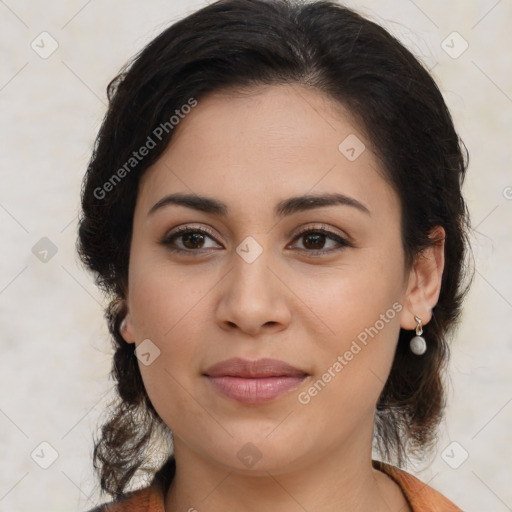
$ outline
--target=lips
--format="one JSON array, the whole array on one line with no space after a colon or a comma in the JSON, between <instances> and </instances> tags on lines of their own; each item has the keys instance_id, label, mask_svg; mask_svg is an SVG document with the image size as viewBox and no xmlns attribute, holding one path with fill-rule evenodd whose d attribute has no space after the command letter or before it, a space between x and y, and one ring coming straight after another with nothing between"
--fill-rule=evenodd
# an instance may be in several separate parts
<instances>
[{"instance_id":1,"label":"lips","mask_svg":"<svg viewBox=\"0 0 512 512\"><path fill-rule=\"evenodd\" d=\"M254 361L238 358L234 358L216 364L207 369L204 374L215 390L226 397L247 404L258 404L271 401L287 392L296 388L309 376L306 372L280 360L264 358Z\"/></svg>"},{"instance_id":2,"label":"lips","mask_svg":"<svg viewBox=\"0 0 512 512\"><path fill-rule=\"evenodd\" d=\"M216 364L212 366L205 371L205 375L212 377L229 376L233 377L250 378L281 377L295 377L308 375L307 373L280 360L265 358L254 361L238 358L233 358Z\"/></svg>"}]
</instances>

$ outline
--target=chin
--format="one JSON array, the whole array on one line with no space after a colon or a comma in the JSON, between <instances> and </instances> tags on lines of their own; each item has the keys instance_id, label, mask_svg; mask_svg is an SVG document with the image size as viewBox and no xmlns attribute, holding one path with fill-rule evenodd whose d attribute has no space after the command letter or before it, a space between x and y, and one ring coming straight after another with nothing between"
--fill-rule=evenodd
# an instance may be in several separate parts
<instances>
[{"instance_id":1,"label":"chin","mask_svg":"<svg viewBox=\"0 0 512 512\"><path fill-rule=\"evenodd\" d=\"M224 466L226 470L245 475L268 477L268 473L277 474L288 472L292 468L296 468L301 455L297 450L297 446L301 446L300 440L293 441L293 437L276 436L275 439L264 437L268 434L262 434L260 429L260 433L253 436L247 434L247 430L242 436L236 436L225 444L217 445L214 450L209 452L208 456L218 464Z\"/></svg>"}]
</instances>

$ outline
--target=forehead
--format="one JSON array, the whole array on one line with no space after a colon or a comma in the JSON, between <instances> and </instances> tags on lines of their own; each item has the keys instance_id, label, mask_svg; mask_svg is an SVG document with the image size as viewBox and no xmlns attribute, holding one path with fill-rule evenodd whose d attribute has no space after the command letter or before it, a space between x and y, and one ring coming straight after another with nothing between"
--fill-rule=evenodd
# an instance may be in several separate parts
<instances>
[{"instance_id":1,"label":"forehead","mask_svg":"<svg viewBox=\"0 0 512 512\"><path fill-rule=\"evenodd\" d=\"M233 204L235 210L245 206L246 210L264 209L277 199L306 193L337 192L352 196L363 203L380 203L380 208L396 206L397 198L387 182L369 141L353 118L343 106L316 90L296 85L280 85L242 91L226 91L206 96L177 126L170 144L157 162L147 170L142 179L138 196L147 211L164 193L177 192L213 195Z\"/></svg>"}]
</instances>

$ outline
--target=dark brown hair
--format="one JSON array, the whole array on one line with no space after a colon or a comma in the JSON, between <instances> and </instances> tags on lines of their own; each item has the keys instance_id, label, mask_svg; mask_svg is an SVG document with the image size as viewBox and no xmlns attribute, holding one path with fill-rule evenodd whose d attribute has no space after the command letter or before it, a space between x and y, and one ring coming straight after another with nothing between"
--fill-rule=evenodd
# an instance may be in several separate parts
<instances>
[{"instance_id":1,"label":"dark brown hair","mask_svg":"<svg viewBox=\"0 0 512 512\"><path fill-rule=\"evenodd\" d=\"M83 185L78 249L82 260L97 276L97 282L112 299L106 314L115 349L113 372L119 397L95 444L94 463L100 475L102 490L119 497L137 471L145 466L149 442L155 431L165 434L165 426L151 404L143 384L132 345L125 342L119 333L120 322L126 313L124 299L128 284L129 250L138 183L145 170L157 160L170 141L173 133L169 120L180 109L214 91L286 83L312 87L343 105L360 122L381 162L386 178L399 195L402 211L402 240L408 266L424 249L438 242L429 236L435 226L442 226L446 232L444 269L441 292L430 323L425 327L429 349L421 358L411 353L408 346L412 333L401 331L392 369L377 406L375 437L382 457L401 466L407 454L424 452L432 443L445 403L442 375L449 354L445 336L459 317L466 267L465 258L469 220L461 189L468 159L441 94L428 72L408 50L383 28L341 5L328 1L306 2L287 0L219 0L174 24L152 40L108 86L109 108L99 132ZM146 144L149 136L165 125L157 144L143 159L132 161L134 151Z\"/></svg>"}]
</instances>

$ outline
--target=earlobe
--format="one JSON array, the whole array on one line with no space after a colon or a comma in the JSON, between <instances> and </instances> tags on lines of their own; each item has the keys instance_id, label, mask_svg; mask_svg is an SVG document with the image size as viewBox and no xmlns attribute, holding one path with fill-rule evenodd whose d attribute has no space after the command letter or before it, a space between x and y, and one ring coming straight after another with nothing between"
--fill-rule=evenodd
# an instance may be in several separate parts
<instances>
[{"instance_id":1,"label":"earlobe","mask_svg":"<svg viewBox=\"0 0 512 512\"><path fill-rule=\"evenodd\" d=\"M119 328L119 332L123 338L127 343L135 343L135 338L130 313L127 313L121 322Z\"/></svg>"},{"instance_id":2,"label":"earlobe","mask_svg":"<svg viewBox=\"0 0 512 512\"><path fill-rule=\"evenodd\" d=\"M444 266L444 257L445 231L441 226L437 226L431 231L430 236L433 244L417 255L410 273L406 296L404 312L401 322L401 328L408 330L412 330L416 328L417 324L415 317L420 318L424 326L432 319L432 310L437 303L441 289L441 285Z\"/></svg>"}]
</instances>

